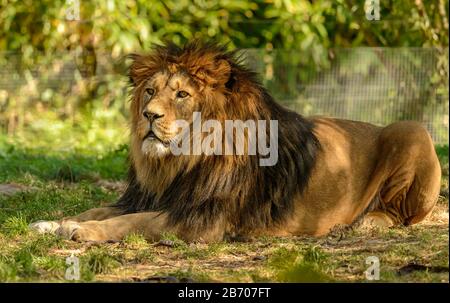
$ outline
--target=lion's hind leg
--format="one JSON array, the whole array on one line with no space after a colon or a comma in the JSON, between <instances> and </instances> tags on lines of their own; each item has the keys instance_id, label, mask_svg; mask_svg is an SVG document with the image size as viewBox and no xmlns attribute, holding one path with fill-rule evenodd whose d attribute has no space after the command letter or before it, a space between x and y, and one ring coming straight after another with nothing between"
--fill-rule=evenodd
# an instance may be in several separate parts
<instances>
[{"instance_id":1,"label":"lion's hind leg","mask_svg":"<svg viewBox=\"0 0 450 303\"><path fill-rule=\"evenodd\" d=\"M438 200L440 185L440 167L439 169L439 173L433 173L432 169L426 174L424 174L420 180L416 175L415 180L408 193L404 202L404 203L410 211L403 218L403 224L407 226L418 223L425 219L430 214Z\"/></svg>"},{"instance_id":2,"label":"lion's hind leg","mask_svg":"<svg viewBox=\"0 0 450 303\"><path fill-rule=\"evenodd\" d=\"M366 215L364 219L364 224L373 226L388 227L399 225L407 226L421 222L424 219L430 214L437 200L437 194L429 193L429 188L425 188L418 184L416 180L414 180L412 185L405 189L400 190L395 196L381 195L381 201L377 208Z\"/></svg>"},{"instance_id":3,"label":"lion's hind leg","mask_svg":"<svg viewBox=\"0 0 450 303\"><path fill-rule=\"evenodd\" d=\"M380 211L373 211L371 212L370 212L365 216L363 221L362 224L363 227L369 227L373 226L382 227L391 227L395 225L395 221L388 215L384 212Z\"/></svg>"},{"instance_id":4,"label":"lion's hind leg","mask_svg":"<svg viewBox=\"0 0 450 303\"><path fill-rule=\"evenodd\" d=\"M422 221L433 209L437 201L440 187L441 169L431 138L426 130L419 124L411 122L399 122L388 127L384 130L381 139L384 143L384 153L382 161L386 161L384 166L391 169L385 174L389 177L384 181L379 192L380 199L374 211L368 214L365 222L372 221L372 225L386 226L401 225L408 226Z\"/></svg>"},{"instance_id":5,"label":"lion's hind leg","mask_svg":"<svg viewBox=\"0 0 450 303\"><path fill-rule=\"evenodd\" d=\"M422 221L432 210L437 200L436 195L429 194L414 180L410 186L404 185L405 186L400 188L387 184L382 190L380 196L380 200L376 208L372 211L368 212L364 219L363 224L366 225L384 227L391 227L397 225L401 225L408 226Z\"/></svg>"}]
</instances>

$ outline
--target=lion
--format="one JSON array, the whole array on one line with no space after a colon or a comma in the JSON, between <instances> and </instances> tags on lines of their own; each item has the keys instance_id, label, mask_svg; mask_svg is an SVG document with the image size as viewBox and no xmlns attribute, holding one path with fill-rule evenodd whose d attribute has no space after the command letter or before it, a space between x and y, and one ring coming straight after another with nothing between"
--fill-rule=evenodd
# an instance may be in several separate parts
<instances>
[{"instance_id":1,"label":"lion","mask_svg":"<svg viewBox=\"0 0 450 303\"><path fill-rule=\"evenodd\" d=\"M172 233L186 241L216 242L239 237L311 235L318 237L326 235L338 226L357 226L365 224L389 227L397 225L411 225L421 221L431 212L437 201L440 186L441 170L431 137L420 123L408 121L398 122L382 127L366 123L318 116L307 118L278 104L257 79L257 74L246 68L236 51L228 51L222 44L193 41L180 47L173 44L157 45L148 55L132 54L129 75L132 89L130 106L131 124L130 162L126 189L115 205L89 210L79 215L56 221L33 223L31 227L42 232L51 232L76 241L119 241L131 233L139 233L151 241L158 241L163 233ZM202 117L223 123L227 120L278 121L277 144L277 163L263 166L258 162L262 155L172 154L170 147L180 131L175 122L182 119L192 126L194 112L202 113Z\"/></svg>"}]
</instances>

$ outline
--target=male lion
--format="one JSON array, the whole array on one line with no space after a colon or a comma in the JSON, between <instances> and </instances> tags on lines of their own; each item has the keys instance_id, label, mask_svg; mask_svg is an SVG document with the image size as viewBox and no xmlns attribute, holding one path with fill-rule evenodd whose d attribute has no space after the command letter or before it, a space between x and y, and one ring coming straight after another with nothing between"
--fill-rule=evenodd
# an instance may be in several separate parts
<instances>
[{"instance_id":1,"label":"male lion","mask_svg":"<svg viewBox=\"0 0 450 303\"><path fill-rule=\"evenodd\" d=\"M235 52L227 52L223 46L212 43L191 42L181 48L174 45L158 46L148 55L133 55L129 75L133 88L131 106L131 132L130 165L127 188L115 206L89 210L79 215L56 222L36 222L32 227L44 232L52 232L77 241L97 241L120 240L130 233L142 233L147 239L157 240L163 231L174 233L186 241L218 241L232 237L251 237L261 235L287 236L304 234L318 236L326 234L336 226L349 226L363 222L384 226L410 225L421 221L430 213L436 203L440 186L441 169L429 133L417 122L397 122L384 128L360 122L320 117L306 118L279 105L256 79L256 75L240 64ZM200 112L203 119L213 119L222 123L226 120L278 120L278 161L273 166L259 166L260 155L173 155L169 146L179 131L174 120L185 120L192 125L194 112Z\"/></svg>"}]
</instances>

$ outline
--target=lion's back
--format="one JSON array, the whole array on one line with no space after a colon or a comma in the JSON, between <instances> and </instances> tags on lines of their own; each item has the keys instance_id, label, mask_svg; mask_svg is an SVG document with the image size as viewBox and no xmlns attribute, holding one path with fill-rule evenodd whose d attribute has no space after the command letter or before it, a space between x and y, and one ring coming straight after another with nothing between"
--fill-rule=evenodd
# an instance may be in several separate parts
<instances>
[{"instance_id":1,"label":"lion's back","mask_svg":"<svg viewBox=\"0 0 450 303\"><path fill-rule=\"evenodd\" d=\"M320 142L321 148L307 189L303 195L298 198L296 205L297 221L293 224L300 233L319 235L327 233L333 226L341 224L352 224L365 210L370 201L380 189L374 176L379 175L379 180L388 180L394 172L404 170L413 174L417 172L424 174L422 167L427 170L438 171L439 165L430 136L424 127L416 122L398 122L382 127L363 122L323 117L310 117L310 121L314 122L314 132ZM439 180L437 173L429 178L435 183ZM427 186L434 196L436 184Z\"/></svg>"}]
</instances>

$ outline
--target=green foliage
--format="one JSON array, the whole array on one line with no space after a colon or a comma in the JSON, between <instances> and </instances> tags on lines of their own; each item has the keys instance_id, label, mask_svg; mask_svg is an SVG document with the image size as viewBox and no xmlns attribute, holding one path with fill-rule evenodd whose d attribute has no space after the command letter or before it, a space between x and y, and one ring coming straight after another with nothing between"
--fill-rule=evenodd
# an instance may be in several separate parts
<instances>
[{"instance_id":1,"label":"green foliage","mask_svg":"<svg viewBox=\"0 0 450 303\"><path fill-rule=\"evenodd\" d=\"M117 56L138 49L148 49L153 43L168 39L178 43L197 37L214 38L235 46L247 48L263 47L270 43L270 47L303 50L318 63L326 56L326 48L330 46L356 46L360 45L379 46L414 46L449 45L445 27L447 21L448 1L380 1L381 9L381 22L370 22L365 18L364 1L341 0L337 1L324 0L311 2L304 0L299 1L273 0L268 1L222 0L203 1L199 0L131 1L103 0L93 3L81 1L80 19L84 22L68 21L66 13L69 4L63 0L52 1L48 0L36 2L31 0L20 1L10 0L1 0L0 18L4 20L0 33L0 50L21 50L30 59L35 58L37 52L44 52L44 55L51 55L56 50L74 49L91 45L98 46Z\"/></svg>"},{"instance_id":2,"label":"green foliage","mask_svg":"<svg viewBox=\"0 0 450 303\"><path fill-rule=\"evenodd\" d=\"M329 61L334 57L332 49L342 47L371 46L437 47L440 51L436 63L436 72L429 80L445 88L448 77L448 56L445 51L448 41L448 1L381 1L381 21L370 21L365 18L364 1L341 0L337 1L325 0L315 1L269 0L265 1L227 0L134 0L124 1L118 0L80 1L80 20L67 20L68 1L62 0L24 1L0 0L0 51L10 52L0 58L0 65L13 70L8 76L8 87L18 86L16 91L0 90L0 128L20 137L26 127L26 133L41 136L43 131L63 132L68 127L81 130L94 149L101 136L120 137L122 133L112 132L112 125L126 125L125 107L127 98L124 55L131 52L148 50L152 44L170 40L179 44L194 38L213 39L228 44L230 48L260 49L268 53L264 57L264 63L274 67L265 71L269 87L277 87L282 95L294 90L298 81L305 81L318 71L329 66ZM73 138L63 138L66 146L77 144ZM76 81L60 81L68 76ZM62 136L54 135L49 138L62 138Z\"/></svg>"}]
</instances>

